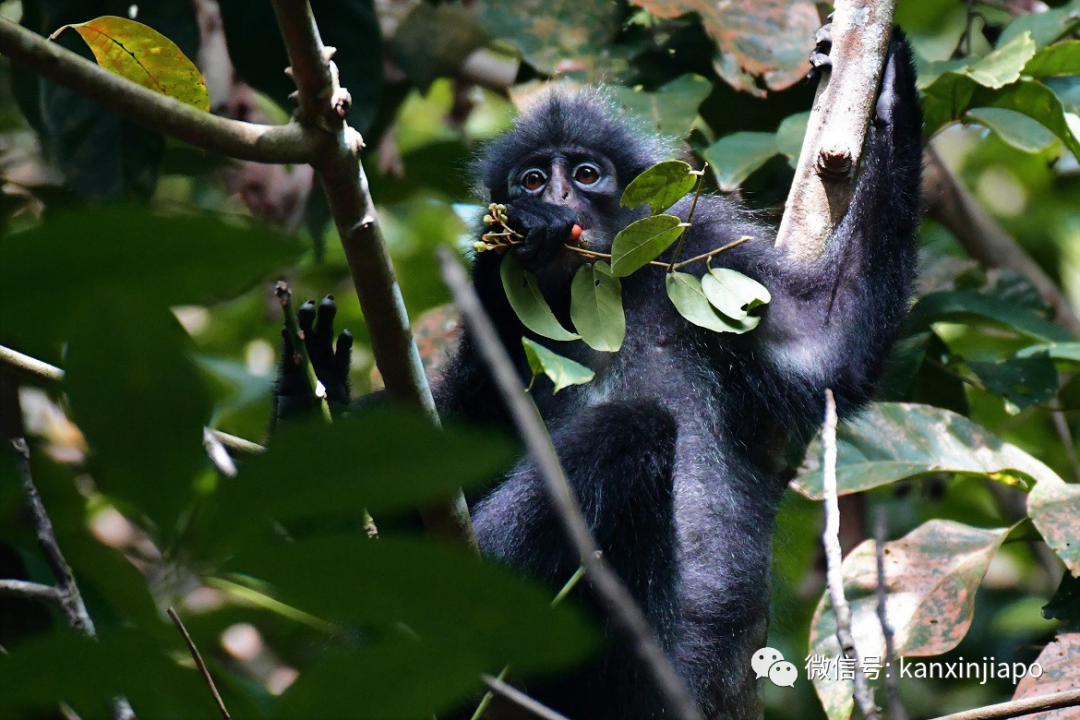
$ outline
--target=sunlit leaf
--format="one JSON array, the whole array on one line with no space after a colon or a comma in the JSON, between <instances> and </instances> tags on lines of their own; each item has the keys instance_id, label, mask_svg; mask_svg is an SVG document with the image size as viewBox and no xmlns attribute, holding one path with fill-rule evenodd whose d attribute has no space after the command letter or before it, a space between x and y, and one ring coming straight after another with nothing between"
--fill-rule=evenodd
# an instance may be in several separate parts
<instances>
[{"instance_id":1,"label":"sunlit leaf","mask_svg":"<svg viewBox=\"0 0 1080 720\"><path fill-rule=\"evenodd\" d=\"M617 277L625 277L654 260L677 240L682 235L686 228L681 219L672 215L656 215L632 223L617 234L612 244L612 273Z\"/></svg>"},{"instance_id":2,"label":"sunlit leaf","mask_svg":"<svg viewBox=\"0 0 1080 720\"><path fill-rule=\"evenodd\" d=\"M1020 679L1012 698L1013 700L1032 699L1061 692L1074 691L1080 684L1080 666L1075 659L1080 656L1080 633L1070 632L1058 635L1045 646L1034 661L1043 670L1039 678L1029 674ZM1069 720L1076 715L1076 707L1073 705L1055 710L1027 716L1032 720Z\"/></svg>"},{"instance_id":3,"label":"sunlit leaf","mask_svg":"<svg viewBox=\"0 0 1080 720\"><path fill-rule=\"evenodd\" d=\"M716 177L721 190L728 191L734 190L753 173L779 152L774 134L757 132L738 132L726 136L709 146L703 154Z\"/></svg>"},{"instance_id":4,"label":"sunlit leaf","mask_svg":"<svg viewBox=\"0 0 1080 720\"><path fill-rule=\"evenodd\" d=\"M1027 64L1024 69L1024 74L1034 77L1043 77L1064 76L1080 74L1080 40L1071 40L1051 45L1039 51Z\"/></svg>"},{"instance_id":5,"label":"sunlit leaf","mask_svg":"<svg viewBox=\"0 0 1080 720\"><path fill-rule=\"evenodd\" d=\"M574 361L562 356L527 338L521 338L531 371L535 377L542 373L548 377L554 384L553 394L568 386L588 383L594 378L595 374L591 369Z\"/></svg>"},{"instance_id":6,"label":"sunlit leaf","mask_svg":"<svg viewBox=\"0 0 1080 720\"><path fill-rule=\"evenodd\" d=\"M578 339L580 336L565 329L556 318L538 286L535 276L523 269L518 261L509 253L502 258L500 265L500 274L504 290L512 308L525 327L542 336L553 340L566 341Z\"/></svg>"},{"instance_id":7,"label":"sunlit leaf","mask_svg":"<svg viewBox=\"0 0 1080 720\"><path fill-rule=\"evenodd\" d=\"M648 203L654 216L660 213L674 204L692 190L698 181L699 177L688 163L674 160L659 163L644 171L627 186L620 201L623 207L633 208Z\"/></svg>"},{"instance_id":8,"label":"sunlit leaf","mask_svg":"<svg viewBox=\"0 0 1080 720\"><path fill-rule=\"evenodd\" d=\"M174 98L204 111L209 111L209 97L200 71L172 41L152 28L136 21L114 16L104 16L82 23L63 26L54 33L53 37L68 28L75 30L89 46L99 65L144 87Z\"/></svg>"},{"instance_id":9,"label":"sunlit leaf","mask_svg":"<svg viewBox=\"0 0 1080 720\"><path fill-rule=\"evenodd\" d=\"M1025 32L1014 36L1007 42L976 62L963 72L981 85L995 90L1018 80L1027 63L1033 58L1036 52L1036 44L1029 33Z\"/></svg>"},{"instance_id":10,"label":"sunlit leaf","mask_svg":"<svg viewBox=\"0 0 1080 720\"><path fill-rule=\"evenodd\" d=\"M666 275L665 281L668 296L680 314L687 320L694 324L716 332L741 334L753 329L761 320L757 317L746 317L742 320L727 318L716 311L702 289L702 283L695 275L679 272L671 272Z\"/></svg>"},{"instance_id":11,"label":"sunlit leaf","mask_svg":"<svg viewBox=\"0 0 1080 720\"><path fill-rule=\"evenodd\" d=\"M1075 372L1080 371L1080 342L1058 342L1052 343L1035 345L1016 352L1016 357L1025 358L1042 354L1046 354L1060 369Z\"/></svg>"},{"instance_id":12,"label":"sunlit leaf","mask_svg":"<svg viewBox=\"0 0 1080 720\"><path fill-rule=\"evenodd\" d=\"M728 268L712 268L701 279L702 290L711 304L725 316L734 320L744 320L750 310L770 302L771 295L766 287L738 271Z\"/></svg>"},{"instance_id":13,"label":"sunlit leaf","mask_svg":"<svg viewBox=\"0 0 1080 720\"><path fill-rule=\"evenodd\" d=\"M1037 47L1042 48L1071 32L1080 25L1080 0L1072 0L1064 5L1038 13L1028 13L1014 19L1003 30L997 44L1002 47L1021 34L1028 33L1036 43Z\"/></svg>"},{"instance_id":14,"label":"sunlit leaf","mask_svg":"<svg viewBox=\"0 0 1080 720\"><path fill-rule=\"evenodd\" d=\"M840 495L866 490L906 478L938 473L974 473L1012 484L1028 485L1032 479L1037 483L1061 484L1062 480L1048 466L964 417L950 411L926 405L902 403L874 403L869 409L841 425L838 432L837 482ZM815 445L807 453L807 464L791 486L810 499L823 498L823 486L820 468L820 447Z\"/></svg>"},{"instance_id":15,"label":"sunlit leaf","mask_svg":"<svg viewBox=\"0 0 1080 720\"><path fill-rule=\"evenodd\" d=\"M886 609L898 656L915 657L940 655L954 648L968 633L974 613L976 591L994 556L1008 533L1008 528L986 530L943 520L930 520L900 539L886 543L884 549ZM885 657L885 645L877 612L878 600L876 593L878 578L874 541L864 541L843 560L844 591L852 613L851 632L862 657ZM843 657L836 634L836 619L826 592L819 603L811 626L810 654L827 658ZM814 677L815 688L830 718L847 718L850 712L853 688L853 682L829 677Z\"/></svg>"},{"instance_id":16,"label":"sunlit leaf","mask_svg":"<svg viewBox=\"0 0 1080 720\"><path fill-rule=\"evenodd\" d=\"M610 266L601 261L581 266L572 281L570 313L575 327L584 342L595 350L614 352L621 347L626 331L626 321L622 305L620 280L612 275Z\"/></svg>"},{"instance_id":17,"label":"sunlit leaf","mask_svg":"<svg viewBox=\"0 0 1080 720\"><path fill-rule=\"evenodd\" d=\"M794 166L800 156L809 118L810 111L790 115L782 121L775 135L775 142L777 150L788 158L790 163Z\"/></svg>"}]
</instances>

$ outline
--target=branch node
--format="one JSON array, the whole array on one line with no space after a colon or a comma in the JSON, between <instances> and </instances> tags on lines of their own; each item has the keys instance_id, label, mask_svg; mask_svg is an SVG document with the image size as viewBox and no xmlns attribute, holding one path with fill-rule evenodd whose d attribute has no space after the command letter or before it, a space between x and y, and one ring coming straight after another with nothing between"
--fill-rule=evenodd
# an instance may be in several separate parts
<instances>
[{"instance_id":1,"label":"branch node","mask_svg":"<svg viewBox=\"0 0 1080 720\"><path fill-rule=\"evenodd\" d=\"M819 174L830 179L843 179L849 176L853 166L853 160L850 153L843 149L827 148L822 148L818 155L817 162L817 170Z\"/></svg>"}]
</instances>

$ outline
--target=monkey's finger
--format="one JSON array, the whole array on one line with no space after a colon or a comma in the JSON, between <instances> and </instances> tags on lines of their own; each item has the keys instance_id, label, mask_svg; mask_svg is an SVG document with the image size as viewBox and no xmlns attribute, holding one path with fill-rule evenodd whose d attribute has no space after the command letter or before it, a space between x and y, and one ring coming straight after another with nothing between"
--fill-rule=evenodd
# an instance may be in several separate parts
<instances>
[{"instance_id":1,"label":"monkey's finger","mask_svg":"<svg viewBox=\"0 0 1080 720\"><path fill-rule=\"evenodd\" d=\"M306 337L311 335L316 312L314 302L310 300L301 305L297 313L299 327Z\"/></svg>"},{"instance_id":2,"label":"monkey's finger","mask_svg":"<svg viewBox=\"0 0 1080 720\"><path fill-rule=\"evenodd\" d=\"M344 375L347 374L351 363L351 351L354 341L353 337L349 331L345 330L338 336L334 358L338 371Z\"/></svg>"},{"instance_id":3,"label":"monkey's finger","mask_svg":"<svg viewBox=\"0 0 1080 720\"><path fill-rule=\"evenodd\" d=\"M336 305L332 295L327 295L319 304L317 311L317 316L314 335L318 340L320 344L324 343L328 346L333 342L333 325L336 312Z\"/></svg>"}]
</instances>

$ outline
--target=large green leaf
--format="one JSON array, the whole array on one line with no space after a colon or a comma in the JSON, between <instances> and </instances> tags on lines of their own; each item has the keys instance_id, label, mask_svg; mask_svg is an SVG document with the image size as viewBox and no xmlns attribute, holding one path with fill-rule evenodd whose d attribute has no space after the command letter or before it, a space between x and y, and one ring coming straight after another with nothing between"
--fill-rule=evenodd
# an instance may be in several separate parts
<instances>
[{"instance_id":1,"label":"large green leaf","mask_svg":"<svg viewBox=\"0 0 1080 720\"><path fill-rule=\"evenodd\" d=\"M450 424L440 429L420 415L398 408L367 408L328 424L320 422L280 422L267 451L242 463L238 477L220 485L212 506L213 518L206 530L211 539L220 542L245 538L258 540L268 533L273 521L290 522L361 516L365 508L378 519L381 514L398 512L449 496L458 487L472 487L495 478L510 465L517 453L512 443L498 433Z\"/></svg>"},{"instance_id":2,"label":"large green leaf","mask_svg":"<svg viewBox=\"0 0 1080 720\"><path fill-rule=\"evenodd\" d=\"M644 171L628 185L624 191L620 202L623 207L633 208L648 203L654 216L670 207L692 190L699 180L699 176L687 162L674 160L661 162Z\"/></svg>"},{"instance_id":3,"label":"large green leaf","mask_svg":"<svg viewBox=\"0 0 1080 720\"><path fill-rule=\"evenodd\" d=\"M358 623L398 635L402 629L442 655L476 667L499 668L508 662L525 672L551 670L583 658L596 647L597 635L572 603L549 606L555 592L523 578L519 574L484 561L465 548L428 540L382 537L374 541L352 534L316 537L265 547L252 547L230 562L230 567L266 582L276 599L331 622L354 625ZM349 582L341 582L344 571Z\"/></svg>"},{"instance_id":4,"label":"large green leaf","mask_svg":"<svg viewBox=\"0 0 1080 720\"><path fill-rule=\"evenodd\" d=\"M1001 396L1011 404L1014 412L1030 406L1050 402L1055 396L1058 389L1058 374L1053 362L1046 353L1032 355L1022 358L1014 357L1001 362L987 362L967 360L967 364L991 393Z\"/></svg>"},{"instance_id":5,"label":"large green leaf","mask_svg":"<svg viewBox=\"0 0 1080 720\"><path fill-rule=\"evenodd\" d=\"M503 287L509 302L518 317L527 328L544 337L555 340L564 341L579 339L580 336L565 329L558 321L544 297L534 276L523 269L518 261L510 254L506 254L500 261L500 274Z\"/></svg>"},{"instance_id":6,"label":"large green leaf","mask_svg":"<svg viewBox=\"0 0 1080 720\"><path fill-rule=\"evenodd\" d=\"M166 309L137 304L123 309L99 302L93 293L84 298L85 308L69 344L64 387L69 398L74 419L88 439L91 452L89 469L101 490L128 505L129 511L149 516L166 536L175 529L178 518L195 498L194 481L206 464L202 433L211 411L208 393L190 355L190 339Z\"/></svg>"},{"instance_id":7,"label":"large green leaf","mask_svg":"<svg viewBox=\"0 0 1080 720\"><path fill-rule=\"evenodd\" d=\"M991 296L969 291L942 291L925 295L916 304L909 317L909 324L915 330L925 329L935 322L944 321L951 322L984 323L1005 328L1043 342L1066 342L1072 339L1071 335L1060 326L1018 305Z\"/></svg>"},{"instance_id":8,"label":"large green leaf","mask_svg":"<svg viewBox=\"0 0 1080 720\"><path fill-rule=\"evenodd\" d=\"M1036 483L1061 484L1062 480L1048 466L1014 446L1005 442L967 418L950 411L925 405L902 403L875 403L854 419L842 424L838 432L837 486L840 495L859 492L907 478L939 473L969 473L1012 484L1028 485L1033 479ZM820 447L815 444L807 454L807 464L792 486L805 496L817 500L823 497Z\"/></svg>"},{"instance_id":9,"label":"large green leaf","mask_svg":"<svg viewBox=\"0 0 1080 720\"><path fill-rule=\"evenodd\" d=\"M626 321L622 305L620 280L612 275L610 266L601 261L581 266L572 281L570 314L575 327L584 342L596 351L617 352L622 344L626 330Z\"/></svg>"},{"instance_id":10,"label":"large green leaf","mask_svg":"<svg viewBox=\"0 0 1080 720\"><path fill-rule=\"evenodd\" d=\"M553 394L568 386L588 383L594 378L595 374L591 369L568 358L562 356L527 338L521 338L528 362L534 378L542 373L548 377L554 385Z\"/></svg>"},{"instance_id":11,"label":"large green leaf","mask_svg":"<svg viewBox=\"0 0 1080 720\"><path fill-rule=\"evenodd\" d=\"M683 137L689 133L698 117L698 108L713 89L712 82L699 75L687 73L663 85L652 93L639 87L611 86L610 91L612 100L628 114L650 128L654 133L674 137Z\"/></svg>"},{"instance_id":12,"label":"large green leaf","mask_svg":"<svg viewBox=\"0 0 1080 720\"><path fill-rule=\"evenodd\" d=\"M656 215L632 223L617 234L612 244L612 272L615 277L625 277L653 261L668 248L685 232L687 226L678 217L671 215Z\"/></svg>"},{"instance_id":13,"label":"large green leaf","mask_svg":"<svg viewBox=\"0 0 1080 720\"><path fill-rule=\"evenodd\" d=\"M1080 485L1057 482L1039 482L1028 497L1028 513L1044 540L1062 559L1074 576L1080 577L1080 505Z\"/></svg>"},{"instance_id":14,"label":"large green leaf","mask_svg":"<svg viewBox=\"0 0 1080 720\"><path fill-rule=\"evenodd\" d=\"M1016 35L984 57L979 59L963 71L963 73L985 87L996 89L1012 83L1018 80L1026 65L1036 54L1036 44L1029 33L1024 32Z\"/></svg>"},{"instance_id":15,"label":"large green leaf","mask_svg":"<svg viewBox=\"0 0 1080 720\"><path fill-rule=\"evenodd\" d=\"M758 132L738 132L726 136L709 146L703 154L715 174L721 190L733 191L755 171L780 152L774 134Z\"/></svg>"},{"instance_id":16,"label":"large green leaf","mask_svg":"<svg viewBox=\"0 0 1080 720\"><path fill-rule=\"evenodd\" d=\"M1043 48L1069 33L1080 25L1080 0L1072 0L1063 6L1038 13L1031 13L1020 16L1006 26L998 40L998 45L1002 46L1009 43L1016 37L1025 33L1030 34L1039 48Z\"/></svg>"},{"instance_id":17,"label":"large green leaf","mask_svg":"<svg viewBox=\"0 0 1080 720\"><path fill-rule=\"evenodd\" d=\"M1003 141L1024 152L1037 153L1049 147L1055 140L1054 134L1040 123L1025 115L1013 110L996 108L974 108L965 113L965 119L979 123L996 133Z\"/></svg>"},{"instance_id":18,"label":"large green leaf","mask_svg":"<svg viewBox=\"0 0 1080 720\"><path fill-rule=\"evenodd\" d=\"M734 320L742 321L748 317L748 311L770 302L771 295L766 287L746 275L729 268L712 268L701 279L702 290L712 305L725 316Z\"/></svg>"},{"instance_id":19,"label":"large green leaf","mask_svg":"<svg viewBox=\"0 0 1080 720\"><path fill-rule=\"evenodd\" d=\"M741 320L725 317L715 310L702 288L702 281L690 273L672 272L665 275L666 287L668 296L680 314L687 320L694 324L716 332L742 334L754 328L760 322L760 318L748 316Z\"/></svg>"},{"instance_id":20,"label":"large green leaf","mask_svg":"<svg viewBox=\"0 0 1080 720\"><path fill-rule=\"evenodd\" d=\"M204 304L235 296L276 270L295 261L304 250L299 242L267 229L205 217L161 215L133 207L107 207L62 214L31 230L0 238L0 339L21 347L20 340L40 344L43 339L64 340L77 325L90 299L131 308L143 304L161 307L185 304Z\"/></svg>"},{"instance_id":21,"label":"large green leaf","mask_svg":"<svg viewBox=\"0 0 1080 720\"><path fill-rule=\"evenodd\" d=\"M1080 40L1071 40L1054 44L1039 51L1027 64L1024 69L1024 74L1037 78L1043 77L1066 76L1080 74Z\"/></svg>"}]
</instances>

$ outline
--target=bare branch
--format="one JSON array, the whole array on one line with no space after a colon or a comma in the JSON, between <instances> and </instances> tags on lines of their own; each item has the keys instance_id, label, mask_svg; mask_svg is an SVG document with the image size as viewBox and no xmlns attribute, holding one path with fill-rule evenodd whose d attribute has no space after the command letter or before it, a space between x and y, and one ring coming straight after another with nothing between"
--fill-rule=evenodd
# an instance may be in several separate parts
<instances>
[{"instance_id":1,"label":"bare branch","mask_svg":"<svg viewBox=\"0 0 1080 720\"><path fill-rule=\"evenodd\" d=\"M435 424L439 422L434 402L412 333L408 317L368 186L367 178L358 155L362 142L358 134L343 121L349 95L339 86L336 69L330 60L333 50L323 45L307 0L273 0L272 4L285 41L300 102L300 117L333 138L333 144L313 163L340 236L364 317L369 327L373 353L389 396L398 401L421 409ZM459 490L444 502L421 508L421 515L428 531L478 550L465 498Z\"/></svg>"},{"instance_id":2,"label":"bare branch","mask_svg":"<svg viewBox=\"0 0 1080 720\"><path fill-rule=\"evenodd\" d=\"M887 519L884 507L879 506L876 510L875 523L875 548L877 575L876 593L877 597L877 612L885 643L885 655L886 667L896 668L897 662L894 633L887 616L887 600L888 596L884 558L884 551L887 535ZM899 696L899 672L886 672L886 684L889 707L889 720L907 720L908 716Z\"/></svg>"},{"instance_id":3,"label":"bare branch","mask_svg":"<svg viewBox=\"0 0 1080 720\"><path fill-rule=\"evenodd\" d=\"M37 600L49 603L60 603L60 593L55 587L33 582L12 579L0 580L0 596L9 596Z\"/></svg>"},{"instance_id":4,"label":"bare branch","mask_svg":"<svg viewBox=\"0 0 1080 720\"><path fill-rule=\"evenodd\" d=\"M444 280L449 287L462 314L467 321L517 427L544 481L563 531L580 557L588 578L609 615L632 643L635 651L645 670L650 674L673 717L684 720L699 719L700 715L689 692L661 649L641 611L622 582L603 559L564 474L542 419L530 396L524 392L523 385L492 324L469 281L463 267L452 251L444 247L438 250Z\"/></svg>"},{"instance_id":5,"label":"bare branch","mask_svg":"<svg viewBox=\"0 0 1080 720\"><path fill-rule=\"evenodd\" d=\"M193 640L173 607L168 607L167 612L188 646L191 656L204 680L207 684L220 711L225 720L231 720L230 715L220 695L205 663Z\"/></svg>"},{"instance_id":6,"label":"bare branch","mask_svg":"<svg viewBox=\"0 0 1080 720\"><path fill-rule=\"evenodd\" d=\"M954 235L970 256L988 267L1012 269L1024 275L1036 288L1047 303L1054 309L1056 321L1075 335L1080 335L1080 320L1066 297L1054 281L1024 250L982 207L949 170L931 144L924 154L924 166L923 194L926 201L928 214L938 220Z\"/></svg>"},{"instance_id":7,"label":"bare branch","mask_svg":"<svg viewBox=\"0 0 1080 720\"><path fill-rule=\"evenodd\" d=\"M1005 720L1035 713L1080 706L1080 688L1066 691L992 705L939 717L934 720Z\"/></svg>"},{"instance_id":8,"label":"bare branch","mask_svg":"<svg viewBox=\"0 0 1080 720\"><path fill-rule=\"evenodd\" d=\"M46 78L95 101L121 117L204 150L238 159L270 163L309 163L316 151L311 140L295 122L280 126L257 125L218 117L127 80L6 19L0 21L0 52Z\"/></svg>"},{"instance_id":9,"label":"bare branch","mask_svg":"<svg viewBox=\"0 0 1080 720\"><path fill-rule=\"evenodd\" d=\"M837 0L832 18L831 69L826 70L817 90L794 180L787 201L776 242L776 247L786 249L795 259L812 260L823 255L828 238L847 211L853 194L866 133L890 40L892 21L896 0Z\"/></svg>"},{"instance_id":10,"label":"bare branch","mask_svg":"<svg viewBox=\"0 0 1080 720\"><path fill-rule=\"evenodd\" d=\"M839 539L840 523L836 473L837 446L836 441L837 417L836 406L832 390L825 389L826 405L823 433L824 459L823 463L824 501L826 519L823 537L826 559L826 580L833 611L836 618L837 636L844 657L854 661L854 698L866 720L876 720L880 717L870 688L863 670L851 630L851 611L844 594L842 567L842 551Z\"/></svg>"},{"instance_id":11,"label":"bare branch","mask_svg":"<svg viewBox=\"0 0 1080 720\"><path fill-rule=\"evenodd\" d=\"M525 712L527 716L543 720L569 720L568 718L540 703L526 694L507 684L500 679L484 674L483 679L493 694L507 700Z\"/></svg>"}]
</instances>

